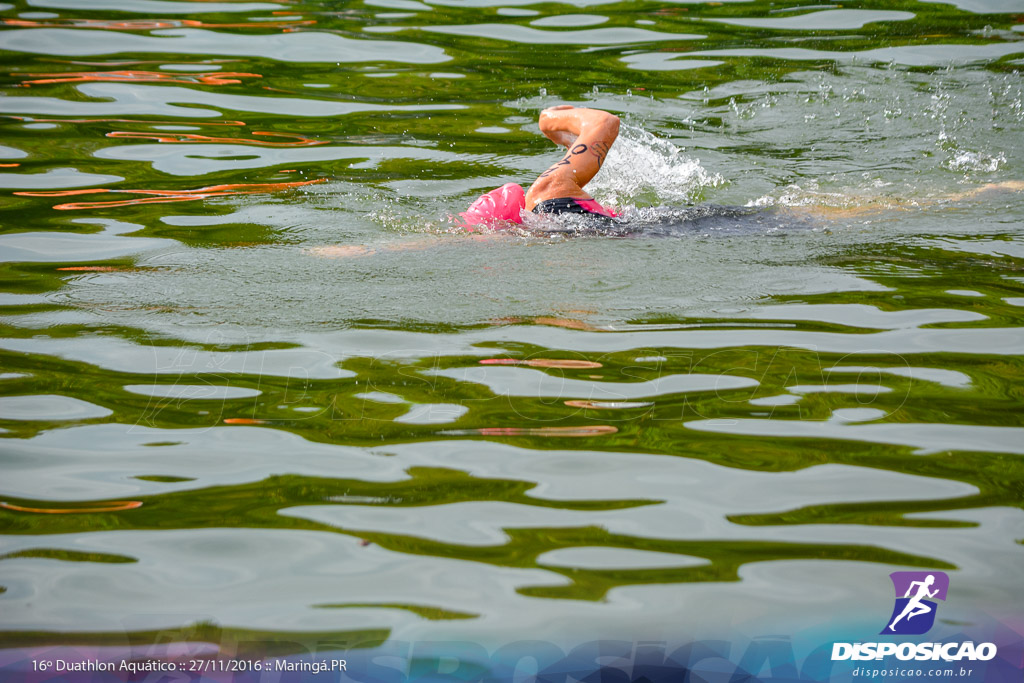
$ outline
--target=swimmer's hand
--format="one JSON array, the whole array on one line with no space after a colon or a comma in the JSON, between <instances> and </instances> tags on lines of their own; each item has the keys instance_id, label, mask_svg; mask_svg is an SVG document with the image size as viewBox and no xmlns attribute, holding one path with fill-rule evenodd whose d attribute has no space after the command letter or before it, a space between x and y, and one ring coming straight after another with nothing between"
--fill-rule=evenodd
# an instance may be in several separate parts
<instances>
[{"instance_id":1,"label":"swimmer's hand","mask_svg":"<svg viewBox=\"0 0 1024 683\"><path fill-rule=\"evenodd\" d=\"M604 111L564 104L543 109L539 117L539 126L542 133L558 145L570 148L574 145L575 140L587 129L596 129L609 126L614 119L615 130L617 134L618 119Z\"/></svg>"},{"instance_id":2,"label":"swimmer's hand","mask_svg":"<svg viewBox=\"0 0 1024 683\"><path fill-rule=\"evenodd\" d=\"M564 111L574 109L574 105L563 104L547 108L542 111L539 118L540 127L543 134L558 145L570 148L578 135L557 125L555 121L555 112Z\"/></svg>"},{"instance_id":3,"label":"swimmer's hand","mask_svg":"<svg viewBox=\"0 0 1024 683\"><path fill-rule=\"evenodd\" d=\"M570 149L577 136L567 131L554 130L556 131L545 132L546 136L558 145Z\"/></svg>"}]
</instances>

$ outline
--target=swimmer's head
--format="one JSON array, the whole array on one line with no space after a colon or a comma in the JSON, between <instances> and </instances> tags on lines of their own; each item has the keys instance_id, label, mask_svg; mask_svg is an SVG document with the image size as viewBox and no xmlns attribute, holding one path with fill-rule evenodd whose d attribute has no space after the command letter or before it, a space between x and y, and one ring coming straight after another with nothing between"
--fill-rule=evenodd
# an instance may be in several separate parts
<instances>
[{"instance_id":1,"label":"swimmer's head","mask_svg":"<svg viewBox=\"0 0 1024 683\"><path fill-rule=\"evenodd\" d=\"M479 225L484 225L498 221L509 221L517 224L522 223L521 212L525 207L525 192L520 185L513 183L508 183L481 196L464 212L459 214L463 221L463 226L468 227Z\"/></svg>"}]
</instances>

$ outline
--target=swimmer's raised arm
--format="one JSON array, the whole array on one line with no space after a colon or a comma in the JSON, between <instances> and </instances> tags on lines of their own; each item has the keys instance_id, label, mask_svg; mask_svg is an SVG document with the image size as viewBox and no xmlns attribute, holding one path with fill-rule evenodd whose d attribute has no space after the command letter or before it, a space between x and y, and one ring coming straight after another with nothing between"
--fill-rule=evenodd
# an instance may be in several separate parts
<instances>
[{"instance_id":1,"label":"swimmer's raised arm","mask_svg":"<svg viewBox=\"0 0 1024 683\"><path fill-rule=\"evenodd\" d=\"M574 107L570 105L561 105L544 110L538 119L542 133L557 144L565 146L568 152L564 158L542 173L526 193L526 209L531 211L537 203L550 199L561 198L590 198L583 188L598 172L618 134L619 128L619 117L600 110Z\"/></svg>"}]
</instances>

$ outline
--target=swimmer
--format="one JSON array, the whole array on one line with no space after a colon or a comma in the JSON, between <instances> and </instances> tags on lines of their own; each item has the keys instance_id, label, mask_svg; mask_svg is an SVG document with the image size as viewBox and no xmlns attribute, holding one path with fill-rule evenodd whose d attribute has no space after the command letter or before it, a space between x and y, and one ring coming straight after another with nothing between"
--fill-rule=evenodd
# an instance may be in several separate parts
<instances>
[{"instance_id":1,"label":"swimmer","mask_svg":"<svg viewBox=\"0 0 1024 683\"><path fill-rule=\"evenodd\" d=\"M526 192L517 183L508 183L481 196L460 216L459 225L473 233L475 227L502 228L508 223L523 224L523 210L546 215L573 214L617 218L618 212L601 205L583 189L602 167L619 131L619 117L604 111L563 104L544 109L539 116L540 131L547 137L567 150L565 156L542 173ZM375 253L379 249L362 245L333 245L312 248L309 253L330 258L344 258L365 256ZM386 250L424 248L434 242L413 241L402 245L387 245ZM474 235L474 239L489 239L492 235L484 233Z\"/></svg>"},{"instance_id":2,"label":"swimmer","mask_svg":"<svg viewBox=\"0 0 1024 683\"><path fill-rule=\"evenodd\" d=\"M618 218L619 213L598 203L583 189L602 167L619 131L619 117L604 111L563 104L544 109L539 116L539 128L544 135L568 151L563 158L543 172L525 193L519 184L508 183L479 197L466 211L460 214L462 227L484 226L501 229L503 222L523 224L522 211L551 215L571 214ZM748 216L767 213L763 208L706 205L681 212L677 209L668 209L666 215L671 225L665 230L656 225L647 227L646 234L653 237L660 233L678 234L677 223L689 223L705 227L717 223L736 223ZM784 207L786 215L777 217L780 223L803 217L822 218L847 218L889 210L917 209L927 202L890 200L885 202L869 201L850 207L806 206ZM934 200L930 203L965 201L994 190L1023 191L1024 182L1011 181L989 184L976 189Z\"/></svg>"},{"instance_id":3,"label":"swimmer","mask_svg":"<svg viewBox=\"0 0 1024 683\"><path fill-rule=\"evenodd\" d=\"M509 183L482 196L472 204L468 210L460 214L466 227L490 224L501 220L522 223L522 209L539 214L576 214L615 217L619 215L613 210L602 206L583 189L601 168L619 133L619 117L600 110L563 105L558 105L542 111L539 118L540 131L555 143L566 148L565 156L542 173L526 192L517 184Z\"/></svg>"},{"instance_id":4,"label":"swimmer","mask_svg":"<svg viewBox=\"0 0 1024 683\"><path fill-rule=\"evenodd\" d=\"M870 199L855 200L851 206L835 207L820 205L769 207L733 207L708 204L685 207L662 207L651 212L646 219L633 216L628 222L615 210L601 205L584 189L602 167L619 133L619 117L605 111L563 104L550 107L541 112L538 123L542 134L567 151L562 158L542 173L525 192L517 183L508 183L481 196L456 221L475 240L488 240L499 237L508 225L524 223L524 213L551 215L572 214L602 218L591 226L601 234L623 236L633 234L651 237L671 237L698 230L727 232L790 226L801 220L812 226L823 220L848 219L888 211L916 210L970 200L995 191L1024 192L1024 183L1015 181L992 183L960 193L926 200ZM365 257L380 251L417 250L441 244L436 238L420 239L376 245L330 245L310 248L308 253L331 258ZM568 234L582 234L578 225L571 225ZM544 232L560 232L545 228Z\"/></svg>"}]
</instances>

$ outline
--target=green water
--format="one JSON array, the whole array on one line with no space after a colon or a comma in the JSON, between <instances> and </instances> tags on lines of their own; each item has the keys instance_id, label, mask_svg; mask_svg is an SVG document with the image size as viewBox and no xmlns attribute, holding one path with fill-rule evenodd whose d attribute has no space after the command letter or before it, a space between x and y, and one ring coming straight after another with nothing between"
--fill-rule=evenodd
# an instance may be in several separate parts
<instances>
[{"instance_id":1,"label":"green water","mask_svg":"<svg viewBox=\"0 0 1024 683\"><path fill-rule=\"evenodd\" d=\"M164 642L170 638L301 639L360 645L403 639L707 635L840 613L882 620L893 602L887 573L906 568L943 569L964 598L942 607L947 624L1021 616L1024 467L1024 194L1011 185L1024 179L1024 4L1016 0L862 3L530 2L375 0L341 3L32 0L3 5L0 182L0 628L4 644ZM622 134L591 191L624 211L632 228L614 235L523 230L471 235L448 220L481 193L510 180L527 185L558 156L535 126L540 109L564 102L610 110L623 118ZM693 220L693 205L759 207L740 219Z\"/></svg>"}]
</instances>

